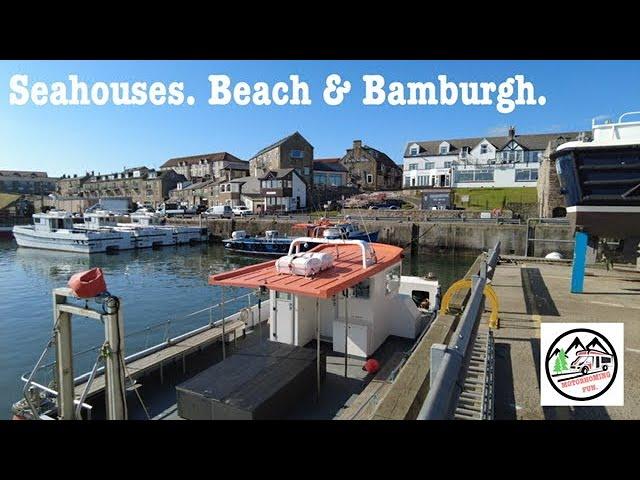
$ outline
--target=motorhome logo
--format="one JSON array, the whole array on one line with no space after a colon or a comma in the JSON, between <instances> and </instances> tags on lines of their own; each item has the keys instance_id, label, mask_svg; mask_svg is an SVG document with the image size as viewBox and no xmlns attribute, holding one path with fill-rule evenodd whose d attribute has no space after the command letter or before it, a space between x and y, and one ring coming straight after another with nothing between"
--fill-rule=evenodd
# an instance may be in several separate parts
<instances>
[{"instance_id":1,"label":"motorhome logo","mask_svg":"<svg viewBox=\"0 0 640 480\"><path fill-rule=\"evenodd\" d=\"M541 328L541 406L562 405L623 405L623 397L622 361L623 343L623 324L556 324L542 323Z\"/></svg>"}]
</instances>

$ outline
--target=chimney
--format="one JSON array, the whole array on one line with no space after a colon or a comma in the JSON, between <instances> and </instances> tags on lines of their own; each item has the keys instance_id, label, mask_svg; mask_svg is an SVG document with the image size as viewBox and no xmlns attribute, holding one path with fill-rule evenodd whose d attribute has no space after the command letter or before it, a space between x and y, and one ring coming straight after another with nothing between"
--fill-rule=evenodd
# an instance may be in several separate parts
<instances>
[{"instance_id":1,"label":"chimney","mask_svg":"<svg viewBox=\"0 0 640 480\"><path fill-rule=\"evenodd\" d=\"M509 127L508 134L511 139L513 139L515 136L515 125L514 127L513 125Z\"/></svg>"},{"instance_id":2,"label":"chimney","mask_svg":"<svg viewBox=\"0 0 640 480\"><path fill-rule=\"evenodd\" d=\"M359 158L361 154L362 141L360 140L354 140L353 143L353 154L355 158Z\"/></svg>"}]
</instances>

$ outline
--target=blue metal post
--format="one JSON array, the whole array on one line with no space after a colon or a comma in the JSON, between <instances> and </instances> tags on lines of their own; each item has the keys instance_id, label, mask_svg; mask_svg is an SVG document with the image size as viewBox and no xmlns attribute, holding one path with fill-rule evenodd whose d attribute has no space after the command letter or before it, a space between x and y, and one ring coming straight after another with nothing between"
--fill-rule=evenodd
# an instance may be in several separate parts
<instances>
[{"instance_id":1,"label":"blue metal post","mask_svg":"<svg viewBox=\"0 0 640 480\"><path fill-rule=\"evenodd\" d=\"M571 293L583 293L583 288L585 272L587 247L588 245L588 234L584 232L576 232L575 237L575 242L572 268L571 289Z\"/></svg>"}]
</instances>

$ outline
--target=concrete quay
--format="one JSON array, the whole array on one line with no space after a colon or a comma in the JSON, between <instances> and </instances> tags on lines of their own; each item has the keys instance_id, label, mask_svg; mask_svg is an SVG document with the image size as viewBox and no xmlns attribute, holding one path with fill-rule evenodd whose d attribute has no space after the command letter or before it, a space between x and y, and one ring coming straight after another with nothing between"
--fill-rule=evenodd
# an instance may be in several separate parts
<instances>
[{"instance_id":1,"label":"concrete quay","mask_svg":"<svg viewBox=\"0 0 640 480\"><path fill-rule=\"evenodd\" d=\"M356 218L364 228L370 231L380 230L379 241L395 245L406 246L411 245L415 249L438 249L480 251L490 249L500 240L504 254L524 255L526 248L527 226L514 224L448 222L411 222L404 220L373 220ZM244 230L251 235L262 235L267 230L276 230L281 234L296 235L291 226L304 220L278 218L277 220L267 218L219 219L206 219L192 218L169 218L168 224L200 225L208 227L211 239L216 242L230 237L233 230ZM533 236L538 239L561 240L557 242L530 242L529 255L543 256L552 251L557 251L570 258L573 251L573 244L565 241L573 239L568 225L541 224L534 227Z\"/></svg>"},{"instance_id":2,"label":"concrete quay","mask_svg":"<svg viewBox=\"0 0 640 480\"><path fill-rule=\"evenodd\" d=\"M570 294L571 267L568 263L557 264L526 259L512 259L503 255L493 277L492 285L499 299L500 328L494 331L496 351L495 419L640 419L640 272L621 266L608 271L603 268L587 267L583 294ZM540 326L541 322L624 322L624 352L617 352L624 355L624 406L606 407L540 407ZM485 313L481 321L488 322L489 313Z\"/></svg>"}]
</instances>

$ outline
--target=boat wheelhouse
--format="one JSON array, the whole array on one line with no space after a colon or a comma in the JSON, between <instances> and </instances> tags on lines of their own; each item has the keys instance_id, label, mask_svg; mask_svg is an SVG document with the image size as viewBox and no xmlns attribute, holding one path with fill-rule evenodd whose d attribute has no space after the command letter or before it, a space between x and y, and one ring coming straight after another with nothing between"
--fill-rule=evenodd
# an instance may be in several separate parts
<instances>
[{"instance_id":1,"label":"boat wheelhouse","mask_svg":"<svg viewBox=\"0 0 640 480\"><path fill-rule=\"evenodd\" d=\"M575 230L587 232L591 235L620 239L640 236L640 121L622 121L628 115L640 115L640 112L630 112L622 115L616 123L592 124L592 138L569 142L559 145L551 156L556 162L556 167L566 205L567 216Z\"/></svg>"}]
</instances>

